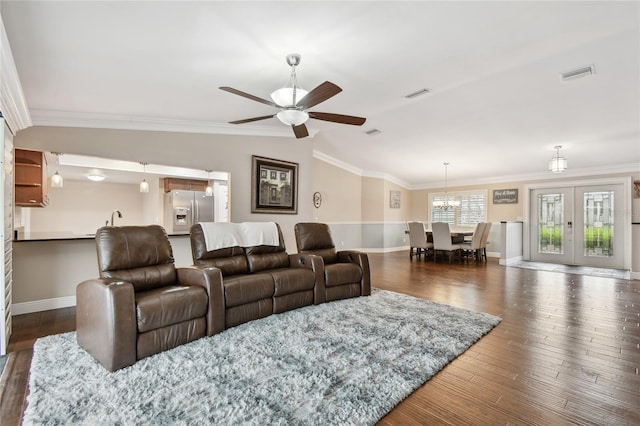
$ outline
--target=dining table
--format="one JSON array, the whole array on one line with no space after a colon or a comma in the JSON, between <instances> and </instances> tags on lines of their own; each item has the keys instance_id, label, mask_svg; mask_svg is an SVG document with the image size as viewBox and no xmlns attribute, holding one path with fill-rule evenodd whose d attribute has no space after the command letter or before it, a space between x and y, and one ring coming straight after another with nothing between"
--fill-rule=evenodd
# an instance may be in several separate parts
<instances>
[{"instance_id":1,"label":"dining table","mask_svg":"<svg viewBox=\"0 0 640 426\"><path fill-rule=\"evenodd\" d=\"M462 227L450 227L451 240L453 244L458 244L464 242L466 236L473 236L474 230ZM428 242L433 242L432 232L430 228L426 226L425 231ZM409 230L405 230L405 234L409 234Z\"/></svg>"}]
</instances>

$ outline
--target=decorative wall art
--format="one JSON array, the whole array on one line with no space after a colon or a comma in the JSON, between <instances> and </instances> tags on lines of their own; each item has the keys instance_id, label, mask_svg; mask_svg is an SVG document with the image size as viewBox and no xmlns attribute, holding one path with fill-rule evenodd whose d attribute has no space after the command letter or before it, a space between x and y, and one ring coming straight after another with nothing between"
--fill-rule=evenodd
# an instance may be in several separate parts
<instances>
[{"instance_id":1,"label":"decorative wall art","mask_svg":"<svg viewBox=\"0 0 640 426\"><path fill-rule=\"evenodd\" d=\"M298 163L289 162L280 160L256 156L252 156L252 213L268 213L297 214Z\"/></svg>"},{"instance_id":2,"label":"decorative wall art","mask_svg":"<svg viewBox=\"0 0 640 426\"><path fill-rule=\"evenodd\" d=\"M396 190L391 190L390 193L390 208L400 208L401 206L401 192Z\"/></svg>"},{"instance_id":3,"label":"decorative wall art","mask_svg":"<svg viewBox=\"0 0 640 426\"><path fill-rule=\"evenodd\" d=\"M493 204L513 204L518 203L518 188L514 189L507 189L493 190Z\"/></svg>"}]
</instances>

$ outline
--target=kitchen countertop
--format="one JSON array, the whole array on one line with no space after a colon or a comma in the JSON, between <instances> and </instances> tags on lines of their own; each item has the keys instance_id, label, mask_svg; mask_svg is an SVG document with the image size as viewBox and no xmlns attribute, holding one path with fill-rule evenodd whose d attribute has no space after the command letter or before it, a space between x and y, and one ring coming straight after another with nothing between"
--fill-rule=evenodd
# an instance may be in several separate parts
<instances>
[{"instance_id":1,"label":"kitchen countertop","mask_svg":"<svg viewBox=\"0 0 640 426\"><path fill-rule=\"evenodd\" d=\"M25 232L15 230L13 242L47 241L77 240L95 240L95 234L80 234L69 231L63 232ZM189 232L184 232L182 233L178 233L168 234L169 237L182 236L188 236Z\"/></svg>"}]
</instances>

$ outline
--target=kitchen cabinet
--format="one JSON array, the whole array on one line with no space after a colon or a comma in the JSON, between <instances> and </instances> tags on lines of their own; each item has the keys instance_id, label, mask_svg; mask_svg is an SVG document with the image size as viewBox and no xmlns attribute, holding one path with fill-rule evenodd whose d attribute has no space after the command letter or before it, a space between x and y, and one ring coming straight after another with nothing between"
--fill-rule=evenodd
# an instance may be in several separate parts
<instances>
[{"instance_id":1,"label":"kitchen cabinet","mask_svg":"<svg viewBox=\"0 0 640 426\"><path fill-rule=\"evenodd\" d=\"M173 190L201 191L205 191L209 181L203 180L190 179L172 178L164 178L164 192L170 192Z\"/></svg>"},{"instance_id":2,"label":"kitchen cabinet","mask_svg":"<svg viewBox=\"0 0 640 426\"><path fill-rule=\"evenodd\" d=\"M15 149L14 155L15 187L15 205L25 207L45 207L49 203L47 192L47 180L46 161L44 152L38 151L19 149Z\"/></svg>"}]
</instances>

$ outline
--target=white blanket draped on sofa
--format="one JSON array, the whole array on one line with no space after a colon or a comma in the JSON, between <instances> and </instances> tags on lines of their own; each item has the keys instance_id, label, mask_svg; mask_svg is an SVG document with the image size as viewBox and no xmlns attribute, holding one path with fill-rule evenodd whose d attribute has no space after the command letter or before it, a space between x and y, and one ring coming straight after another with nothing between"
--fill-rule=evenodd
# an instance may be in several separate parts
<instances>
[{"instance_id":1,"label":"white blanket draped on sofa","mask_svg":"<svg viewBox=\"0 0 640 426\"><path fill-rule=\"evenodd\" d=\"M240 223L218 222L200 222L204 235L207 251L236 246L245 247L264 245L275 246L279 246L279 238L277 228L275 222L244 222Z\"/></svg>"}]
</instances>

